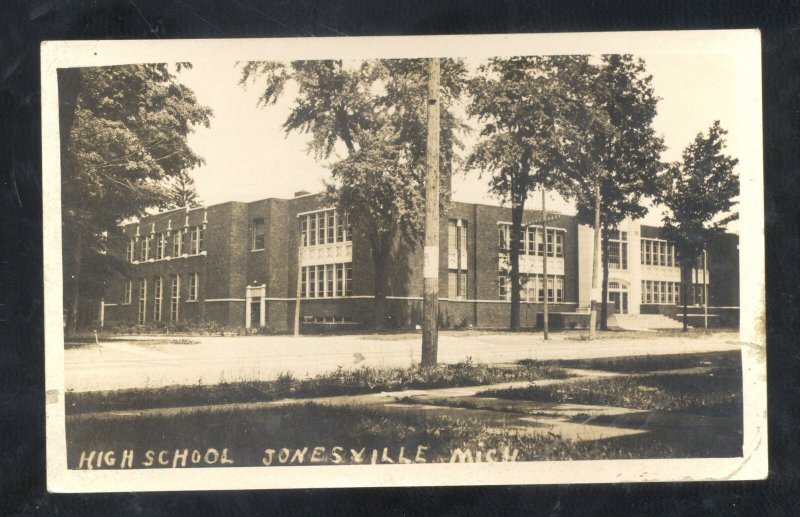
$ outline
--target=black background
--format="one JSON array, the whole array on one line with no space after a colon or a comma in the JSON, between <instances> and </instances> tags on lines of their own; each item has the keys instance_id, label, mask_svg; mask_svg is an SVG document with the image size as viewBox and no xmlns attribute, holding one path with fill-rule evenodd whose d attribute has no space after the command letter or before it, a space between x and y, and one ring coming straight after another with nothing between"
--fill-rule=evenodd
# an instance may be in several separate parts
<instances>
[{"instance_id":1,"label":"black background","mask_svg":"<svg viewBox=\"0 0 800 517\"><path fill-rule=\"evenodd\" d=\"M0 514L130 514L134 515L324 513L348 515L366 513L487 514L614 515L629 513L647 515L746 514L791 515L799 512L798 404L800 349L796 346L799 256L798 169L800 110L800 31L798 2L686 1L474 1L284 0L265 2L250 0L114 0L104 1L14 0L0 3L0 172L0 330ZM46 493L45 471L40 119L39 86L39 42L48 39L127 39L300 36L397 35L685 29L762 28L765 177L770 476L766 482L680 483L521 487L479 487L79 495L55 495Z\"/></svg>"}]
</instances>

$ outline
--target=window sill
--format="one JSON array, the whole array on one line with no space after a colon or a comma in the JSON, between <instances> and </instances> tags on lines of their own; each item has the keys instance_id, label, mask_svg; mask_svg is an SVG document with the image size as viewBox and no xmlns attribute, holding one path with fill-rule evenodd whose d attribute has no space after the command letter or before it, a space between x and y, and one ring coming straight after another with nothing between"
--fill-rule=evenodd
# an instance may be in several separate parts
<instances>
[{"instance_id":1,"label":"window sill","mask_svg":"<svg viewBox=\"0 0 800 517\"><path fill-rule=\"evenodd\" d=\"M186 300L186 303L196 303L200 300L193 299L195 300Z\"/></svg>"},{"instance_id":2,"label":"window sill","mask_svg":"<svg viewBox=\"0 0 800 517\"><path fill-rule=\"evenodd\" d=\"M256 252L265 251L265 248L259 248L257 249L252 249L249 251L253 252Z\"/></svg>"}]
</instances>

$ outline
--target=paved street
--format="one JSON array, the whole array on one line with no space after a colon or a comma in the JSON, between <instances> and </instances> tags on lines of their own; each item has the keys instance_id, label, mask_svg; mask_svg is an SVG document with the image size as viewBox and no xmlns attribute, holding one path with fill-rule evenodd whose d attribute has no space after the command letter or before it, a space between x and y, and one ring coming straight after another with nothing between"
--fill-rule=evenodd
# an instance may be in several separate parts
<instances>
[{"instance_id":1,"label":"paved street","mask_svg":"<svg viewBox=\"0 0 800 517\"><path fill-rule=\"evenodd\" d=\"M100 346L65 350L66 389L87 391L188 384L216 384L221 381L258 380L272 379L285 372L298 377L311 376L340 367L347 368L363 366L384 367L406 367L421 360L421 339L419 335L312 336L184 337L150 336L101 342ZM702 338L658 335L599 339L595 341L580 340L578 334L553 334L548 342L543 341L541 334L525 334L463 332L441 334L439 341L439 360L450 364L471 358L475 362L502 363L527 358L545 360L668 354L733 350L739 349L738 334L734 332L720 332ZM196 343L182 344L188 339Z\"/></svg>"}]
</instances>

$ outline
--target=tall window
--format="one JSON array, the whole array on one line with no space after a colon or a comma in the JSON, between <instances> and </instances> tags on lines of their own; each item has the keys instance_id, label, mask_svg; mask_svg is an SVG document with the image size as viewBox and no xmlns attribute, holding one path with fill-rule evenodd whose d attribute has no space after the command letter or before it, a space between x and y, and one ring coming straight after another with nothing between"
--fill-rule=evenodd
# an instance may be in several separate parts
<instances>
[{"instance_id":1,"label":"tall window","mask_svg":"<svg viewBox=\"0 0 800 517\"><path fill-rule=\"evenodd\" d=\"M498 248L505 251L510 249L509 241L510 237L510 231L509 225L503 224L498 226Z\"/></svg>"},{"instance_id":2,"label":"tall window","mask_svg":"<svg viewBox=\"0 0 800 517\"><path fill-rule=\"evenodd\" d=\"M656 239L641 239L641 263L645 265L661 266L672 267L676 265L675 256L675 247L664 240Z\"/></svg>"},{"instance_id":3,"label":"tall window","mask_svg":"<svg viewBox=\"0 0 800 517\"><path fill-rule=\"evenodd\" d=\"M141 238L140 251L140 261L147 261L149 257L150 239L148 236L144 236Z\"/></svg>"},{"instance_id":4,"label":"tall window","mask_svg":"<svg viewBox=\"0 0 800 517\"><path fill-rule=\"evenodd\" d=\"M301 235L303 246L312 246L344 242L348 242L352 240L352 231L345 215L339 214L336 209L331 209L300 215Z\"/></svg>"},{"instance_id":5,"label":"tall window","mask_svg":"<svg viewBox=\"0 0 800 517\"><path fill-rule=\"evenodd\" d=\"M180 289L180 276L176 274L171 276L170 308L170 321L175 322L179 321L179 311Z\"/></svg>"},{"instance_id":6,"label":"tall window","mask_svg":"<svg viewBox=\"0 0 800 517\"><path fill-rule=\"evenodd\" d=\"M265 247L265 222L264 218L254 218L252 221L252 250L263 250Z\"/></svg>"},{"instance_id":7,"label":"tall window","mask_svg":"<svg viewBox=\"0 0 800 517\"><path fill-rule=\"evenodd\" d=\"M180 230L176 230L173 236L173 257L180 257L182 253L183 243L183 232Z\"/></svg>"},{"instance_id":8,"label":"tall window","mask_svg":"<svg viewBox=\"0 0 800 517\"><path fill-rule=\"evenodd\" d=\"M204 231L202 226L196 226L191 229L191 233L190 246L189 254L195 255L200 254L203 248Z\"/></svg>"},{"instance_id":9,"label":"tall window","mask_svg":"<svg viewBox=\"0 0 800 517\"><path fill-rule=\"evenodd\" d=\"M337 242L344 242L345 238L345 218L342 214L335 213L336 227L336 238Z\"/></svg>"},{"instance_id":10,"label":"tall window","mask_svg":"<svg viewBox=\"0 0 800 517\"><path fill-rule=\"evenodd\" d=\"M627 235L626 231L611 230L608 235L609 237L608 249L609 257L609 267L615 269L627 269L627 256L628 250Z\"/></svg>"},{"instance_id":11,"label":"tall window","mask_svg":"<svg viewBox=\"0 0 800 517\"><path fill-rule=\"evenodd\" d=\"M126 252L126 258L127 262L132 263L134 260L135 243L134 239L130 239L127 245Z\"/></svg>"},{"instance_id":12,"label":"tall window","mask_svg":"<svg viewBox=\"0 0 800 517\"><path fill-rule=\"evenodd\" d=\"M159 233L155 235L155 259L158 260L165 258L166 248L166 235L163 233Z\"/></svg>"},{"instance_id":13,"label":"tall window","mask_svg":"<svg viewBox=\"0 0 800 517\"><path fill-rule=\"evenodd\" d=\"M189 291L187 301L198 301L199 278L199 274L195 272L189 274Z\"/></svg>"},{"instance_id":14,"label":"tall window","mask_svg":"<svg viewBox=\"0 0 800 517\"><path fill-rule=\"evenodd\" d=\"M317 219L316 214L311 214L307 216L309 223L308 229L309 235L309 246L315 246L317 243Z\"/></svg>"},{"instance_id":15,"label":"tall window","mask_svg":"<svg viewBox=\"0 0 800 517\"><path fill-rule=\"evenodd\" d=\"M448 220L448 251L451 257L455 257L455 268L449 258L450 268L448 272L448 290L450 299L464 299L467 295L467 264L462 262L462 255L467 249L467 222L462 220Z\"/></svg>"},{"instance_id":16,"label":"tall window","mask_svg":"<svg viewBox=\"0 0 800 517\"><path fill-rule=\"evenodd\" d=\"M146 279L142 278L139 283L138 318L138 324L144 324L146 320L146 307L147 287L147 283Z\"/></svg>"},{"instance_id":17,"label":"tall window","mask_svg":"<svg viewBox=\"0 0 800 517\"><path fill-rule=\"evenodd\" d=\"M328 264L325 266L326 282L325 292L324 297L335 297L335 292L334 288L335 286L335 269L334 264Z\"/></svg>"},{"instance_id":18,"label":"tall window","mask_svg":"<svg viewBox=\"0 0 800 517\"><path fill-rule=\"evenodd\" d=\"M318 220L317 222L318 230L318 237L317 242L321 245L326 243L326 222L327 220L324 212L315 214Z\"/></svg>"},{"instance_id":19,"label":"tall window","mask_svg":"<svg viewBox=\"0 0 800 517\"><path fill-rule=\"evenodd\" d=\"M336 271L336 281L335 296L340 297L344 295L344 285L345 281L344 272L344 264L340 263L335 265Z\"/></svg>"},{"instance_id":20,"label":"tall window","mask_svg":"<svg viewBox=\"0 0 800 517\"><path fill-rule=\"evenodd\" d=\"M300 219L301 238L302 246L305 247L309 246L308 237L308 218L305 216L301 216Z\"/></svg>"},{"instance_id":21,"label":"tall window","mask_svg":"<svg viewBox=\"0 0 800 517\"><path fill-rule=\"evenodd\" d=\"M154 277L154 308L153 317L154 321L161 321L163 294L162 277Z\"/></svg>"},{"instance_id":22,"label":"tall window","mask_svg":"<svg viewBox=\"0 0 800 517\"><path fill-rule=\"evenodd\" d=\"M353 291L352 287L353 283L353 276L352 263L345 263L345 296L352 296Z\"/></svg>"},{"instance_id":23,"label":"tall window","mask_svg":"<svg viewBox=\"0 0 800 517\"><path fill-rule=\"evenodd\" d=\"M507 289L506 275L500 274L498 278L498 282L499 288L498 290L499 298L503 299L507 299L507 296L510 296L510 291L511 290Z\"/></svg>"},{"instance_id":24,"label":"tall window","mask_svg":"<svg viewBox=\"0 0 800 517\"><path fill-rule=\"evenodd\" d=\"M132 281L130 280L126 280L124 284L124 292L123 303L126 304L130 304L132 300Z\"/></svg>"}]
</instances>

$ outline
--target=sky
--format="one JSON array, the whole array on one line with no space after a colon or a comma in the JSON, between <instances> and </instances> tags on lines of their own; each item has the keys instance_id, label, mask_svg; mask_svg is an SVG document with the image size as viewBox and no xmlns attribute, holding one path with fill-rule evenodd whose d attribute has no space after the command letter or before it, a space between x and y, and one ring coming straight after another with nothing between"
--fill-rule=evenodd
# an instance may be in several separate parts
<instances>
[{"instance_id":1,"label":"sky","mask_svg":"<svg viewBox=\"0 0 800 517\"><path fill-rule=\"evenodd\" d=\"M194 61L192 69L180 71L177 78L195 92L199 102L212 108L214 112L210 128L198 128L190 137L190 144L207 162L192 172L200 198L208 205L229 201L249 201L271 197L292 197L296 191L319 192L329 172L324 163L317 162L306 150L310 135L293 132L287 135L281 127L290 110L296 90L290 85L276 104L265 108L258 107L259 84L251 84L246 89L238 84L241 73L235 62L210 62ZM737 110L736 86L738 69L733 54L684 53L640 55L653 79L653 88L660 99L654 125L657 133L664 138L667 149L661 157L667 161L679 160L682 151L699 133L707 130L714 120L720 120L723 128L729 130L727 153L736 158L738 148L744 149L747 143L741 140L746 132ZM456 201L499 204L498 200L488 195L487 178L457 170L453 178L453 197ZM574 207L556 195L548 197L548 209L570 214L574 212ZM643 223L660 225L663 209L652 206ZM533 209L541 208L541 195L533 193L526 206Z\"/></svg>"}]
</instances>

